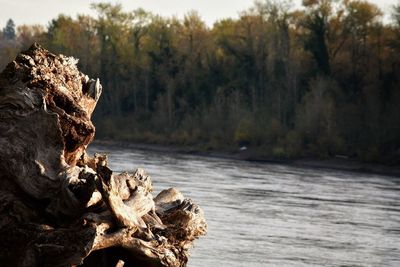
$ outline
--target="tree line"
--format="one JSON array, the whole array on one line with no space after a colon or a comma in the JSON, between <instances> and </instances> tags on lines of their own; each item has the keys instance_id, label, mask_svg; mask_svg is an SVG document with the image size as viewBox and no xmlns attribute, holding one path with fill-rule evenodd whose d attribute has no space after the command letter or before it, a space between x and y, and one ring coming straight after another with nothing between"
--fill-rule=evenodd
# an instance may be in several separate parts
<instances>
[{"instance_id":1,"label":"tree line","mask_svg":"<svg viewBox=\"0 0 400 267\"><path fill-rule=\"evenodd\" d=\"M279 158L298 157L328 157L339 155L369 161L400 163L400 3L393 7L390 21L385 20L383 12L371 2L359 0L304 0L301 8L293 8L288 1L256 1L251 8L240 13L239 19L222 19L209 28L195 11L187 13L183 19L159 16L141 9L130 12L124 11L121 5L102 3L91 6L98 12L96 17L81 15L75 18L60 14L45 27L36 25L21 25L16 28L11 19L0 33L0 70L20 51L28 47L36 40L53 52L71 55L79 59L78 68L91 76L100 77L104 90L94 117L98 138L153 143L188 145L203 149L237 150L239 146L246 146L256 154Z\"/></svg>"}]
</instances>

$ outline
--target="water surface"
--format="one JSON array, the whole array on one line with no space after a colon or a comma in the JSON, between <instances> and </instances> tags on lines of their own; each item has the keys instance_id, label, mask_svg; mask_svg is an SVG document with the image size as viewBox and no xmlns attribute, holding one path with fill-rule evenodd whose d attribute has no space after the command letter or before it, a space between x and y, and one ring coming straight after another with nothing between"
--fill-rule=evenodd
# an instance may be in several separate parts
<instances>
[{"instance_id":1,"label":"water surface","mask_svg":"<svg viewBox=\"0 0 400 267\"><path fill-rule=\"evenodd\" d=\"M190 267L231 266L357 266L400 266L400 179L395 177L327 170L301 168L276 164L254 163L244 161L178 154L165 153L118 148L109 146L90 146L90 152L108 153L110 166L115 172L130 171L138 167L145 168L152 178L155 193L170 187L178 187L185 197L191 198L203 208L208 224L208 235L196 241L189 263Z\"/></svg>"}]
</instances>

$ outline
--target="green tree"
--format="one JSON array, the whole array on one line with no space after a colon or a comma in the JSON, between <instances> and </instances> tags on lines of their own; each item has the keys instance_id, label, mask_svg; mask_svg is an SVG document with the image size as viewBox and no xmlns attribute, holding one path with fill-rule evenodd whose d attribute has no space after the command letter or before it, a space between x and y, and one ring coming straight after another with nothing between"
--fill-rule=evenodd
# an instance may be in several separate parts
<instances>
[{"instance_id":1,"label":"green tree","mask_svg":"<svg viewBox=\"0 0 400 267\"><path fill-rule=\"evenodd\" d=\"M9 19L6 24L5 28L3 28L3 35L6 40L15 40L16 34L15 28L15 24L13 20L11 19Z\"/></svg>"},{"instance_id":2,"label":"green tree","mask_svg":"<svg viewBox=\"0 0 400 267\"><path fill-rule=\"evenodd\" d=\"M307 8L304 20L304 27L309 31L306 37L305 42L305 46L306 50L310 51L313 55L318 67L318 71L326 75L330 75L331 71L331 65L328 48L327 40L327 36L329 29L329 21L332 14L332 4L336 1L326 0L304 0L303 5Z\"/></svg>"}]
</instances>

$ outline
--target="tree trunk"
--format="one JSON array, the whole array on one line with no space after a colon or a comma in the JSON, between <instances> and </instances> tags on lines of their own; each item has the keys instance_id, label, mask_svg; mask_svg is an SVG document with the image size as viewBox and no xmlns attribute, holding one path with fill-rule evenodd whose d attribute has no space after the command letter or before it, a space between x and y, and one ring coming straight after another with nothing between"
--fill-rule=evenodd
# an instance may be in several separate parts
<instances>
[{"instance_id":1,"label":"tree trunk","mask_svg":"<svg viewBox=\"0 0 400 267\"><path fill-rule=\"evenodd\" d=\"M188 250L195 239L206 233L207 226L201 209L189 199L185 199L176 189L165 190L153 199L151 178L141 169L128 173L114 174L107 166L107 157L103 155L87 156L85 149L94 137L95 129L90 119L101 92L99 80L90 79L79 71L73 58L54 55L35 44L27 51L19 55L0 75L0 266L185 266L188 259Z\"/></svg>"}]
</instances>

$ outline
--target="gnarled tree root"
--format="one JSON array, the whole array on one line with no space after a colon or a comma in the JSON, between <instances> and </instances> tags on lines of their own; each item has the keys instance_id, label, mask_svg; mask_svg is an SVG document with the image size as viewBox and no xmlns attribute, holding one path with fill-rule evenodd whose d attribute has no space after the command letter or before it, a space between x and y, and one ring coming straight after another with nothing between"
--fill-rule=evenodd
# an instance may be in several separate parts
<instances>
[{"instance_id":1,"label":"gnarled tree root","mask_svg":"<svg viewBox=\"0 0 400 267\"><path fill-rule=\"evenodd\" d=\"M195 239L206 233L207 226L201 209L175 189L168 189L153 197L151 180L144 170L139 169L132 173L114 174L107 166L107 157L103 155L87 156L85 149L94 137L95 129L90 119L102 89L98 79L94 81L78 71L75 59L61 55L57 56L35 44L27 51L19 55L0 75L0 266L186 266L188 259L188 251Z\"/></svg>"}]
</instances>

